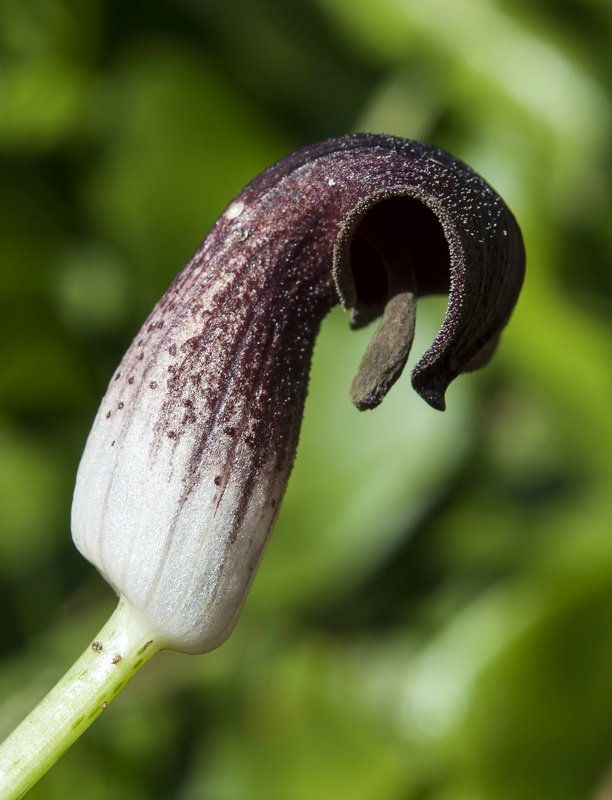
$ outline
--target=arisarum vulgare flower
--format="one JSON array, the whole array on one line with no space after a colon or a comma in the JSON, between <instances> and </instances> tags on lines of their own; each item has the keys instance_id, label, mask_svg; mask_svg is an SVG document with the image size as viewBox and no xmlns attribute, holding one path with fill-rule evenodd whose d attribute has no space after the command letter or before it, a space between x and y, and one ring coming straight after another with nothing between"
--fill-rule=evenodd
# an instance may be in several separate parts
<instances>
[{"instance_id":1,"label":"arisarum vulgare flower","mask_svg":"<svg viewBox=\"0 0 612 800\"><path fill-rule=\"evenodd\" d=\"M323 142L289 155L254 179L228 206L189 263L152 311L112 378L90 434L77 477L72 516L74 543L122 596L120 607L137 621L140 645L200 654L219 645L234 627L278 512L296 450L314 342L323 317L337 302L350 311L351 324L357 328L382 315L350 391L353 401L360 410L377 406L403 369L412 344L417 297L432 293L449 293L449 306L440 333L412 371L413 388L434 408L443 409L445 391L453 378L486 362L513 310L524 278L524 250L518 225L505 204L486 182L463 163L436 147L387 136L361 134Z\"/></svg>"}]
</instances>

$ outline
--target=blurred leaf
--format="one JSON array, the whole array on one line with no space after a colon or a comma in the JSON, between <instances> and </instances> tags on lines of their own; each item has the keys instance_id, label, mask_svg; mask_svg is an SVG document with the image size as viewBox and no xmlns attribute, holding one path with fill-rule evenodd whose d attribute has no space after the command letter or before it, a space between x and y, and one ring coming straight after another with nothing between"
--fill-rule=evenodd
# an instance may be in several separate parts
<instances>
[{"instance_id":1,"label":"blurred leaf","mask_svg":"<svg viewBox=\"0 0 612 800\"><path fill-rule=\"evenodd\" d=\"M57 472L58 463L48 451L34 437L11 430L5 423L0 425L0 495L3 499L0 520L0 572L17 576L34 568L36 564L43 563L53 545L50 535L63 512L65 477Z\"/></svg>"},{"instance_id":2,"label":"blurred leaf","mask_svg":"<svg viewBox=\"0 0 612 800\"><path fill-rule=\"evenodd\" d=\"M89 64L94 45L97 2L88 3L80 8L69 0L27 0L20 2L5 0L0 6L0 50L4 56L4 68L0 70L0 148L24 153L44 151L54 147L76 126L90 75Z\"/></svg>"},{"instance_id":3,"label":"blurred leaf","mask_svg":"<svg viewBox=\"0 0 612 800\"><path fill-rule=\"evenodd\" d=\"M2 115L0 119L0 147L28 150L55 145L73 123L77 114L84 87L84 78L75 69L68 66L41 61L36 63L13 64L11 69L5 71L0 86L0 96L2 100Z\"/></svg>"},{"instance_id":4,"label":"blurred leaf","mask_svg":"<svg viewBox=\"0 0 612 800\"><path fill-rule=\"evenodd\" d=\"M51 289L54 296L58 315L67 327L78 334L111 331L121 326L127 318L129 293L128 272L125 264L118 254L101 242L89 241L67 247L58 254L54 268Z\"/></svg>"},{"instance_id":5,"label":"blurred leaf","mask_svg":"<svg viewBox=\"0 0 612 800\"><path fill-rule=\"evenodd\" d=\"M213 222L245 182L289 148L247 100L233 93L210 69L200 53L161 40L156 42L136 42L124 54L91 99L92 124L105 151L88 184L87 198L98 227L121 244L138 265L140 287L145 293L140 306L147 313L163 287L188 259Z\"/></svg>"},{"instance_id":6,"label":"blurred leaf","mask_svg":"<svg viewBox=\"0 0 612 800\"><path fill-rule=\"evenodd\" d=\"M306 800L313 797L334 798L345 795L361 800L398 799L403 796L404 760L397 742L362 705L358 682L351 680L350 673L331 643L311 641L308 645L278 654L273 668L250 675L238 728L223 725L197 759L205 768L197 770L184 798L207 796L230 800L263 796L293 800Z\"/></svg>"},{"instance_id":7,"label":"blurred leaf","mask_svg":"<svg viewBox=\"0 0 612 800\"><path fill-rule=\"evenodd\" d=\"M608 677L612 666L612 635L610 611L612 607L612 569L609 563L601 571L551 586L547 604L540 620L496 661L479 682L468 726L463 734L474 738L469 749L468 759L489 795L498 798L539 798L546 794L562 800L593 796L596 786L607 767L612 749L612 735L609 724L612 700Z\"/></svg>"}]
</instances>

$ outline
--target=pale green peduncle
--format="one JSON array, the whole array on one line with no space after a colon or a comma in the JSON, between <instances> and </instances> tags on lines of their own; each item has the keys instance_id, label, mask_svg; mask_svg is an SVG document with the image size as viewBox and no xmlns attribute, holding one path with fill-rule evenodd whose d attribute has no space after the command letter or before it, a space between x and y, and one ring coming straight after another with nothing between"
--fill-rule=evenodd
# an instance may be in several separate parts
<instances>
[{"instance_id":1,"label":"pale green peduncle","mask_svg":"<svg viewBox=\"0 0 612 800\"><path fill-rule=\"evenodd\" d=\"M0 799L5 800L18 800L29 790L103 711L149 658L163 647L144 617L122 598L113 614L85 651L70 669L31 713L0 746Z\"/></svg>"}]
</instances>

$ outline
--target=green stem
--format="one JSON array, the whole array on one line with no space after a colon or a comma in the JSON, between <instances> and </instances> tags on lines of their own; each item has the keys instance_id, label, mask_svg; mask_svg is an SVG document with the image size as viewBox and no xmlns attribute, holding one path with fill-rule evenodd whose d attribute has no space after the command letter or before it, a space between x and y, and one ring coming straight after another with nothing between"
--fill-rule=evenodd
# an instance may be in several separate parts
<instances>
[{"instance_id":1,"label":"green stem","mask_svg":"<svg viewBox=\"0 0 612 800\"><path fill-rule=\"evenodd\" d=\"M72 667L31 713L0 746L0 799L5 800L19 800L104 710L144 663L162 648L150 625L125 599L121 598L117 608L96 638Z\"/></svg>"}]
</instances>

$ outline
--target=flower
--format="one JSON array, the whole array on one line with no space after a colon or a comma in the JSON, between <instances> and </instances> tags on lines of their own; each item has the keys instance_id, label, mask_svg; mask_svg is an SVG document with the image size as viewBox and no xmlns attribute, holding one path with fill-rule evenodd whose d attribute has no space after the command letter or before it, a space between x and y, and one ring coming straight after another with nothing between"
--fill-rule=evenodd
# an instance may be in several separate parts
<instances>
[{"instance_id":1,"label":"flower","mask_svg":"<svg viewBox=\"0 0 612 800\"><path fill-rule=\"evenodd\" d=\"M491 354L517 300L524 274L524 250L517 222L498 195L468 166L436 147L387 136L360 134L321 143L286 156L251 182L226 209L191 260L153 310L115 372L95 419L78 472L72 515L73 538L78 548L132 606L144 613L165 646L186 652L206 652L222 643L234 627L275 520L292 465L297 444L314 342L323 316L338 301L351 312L351 324L357 328L382 313L382 320L367 350L352 389L352 399L360 409L376 407L401 372L412 343L416 297L435 292L449 292L449 308L440 332L411 375L415 390L435 408L444 409L444 392L456 375L481 365Z\"/></svg>"}]
</instances>

